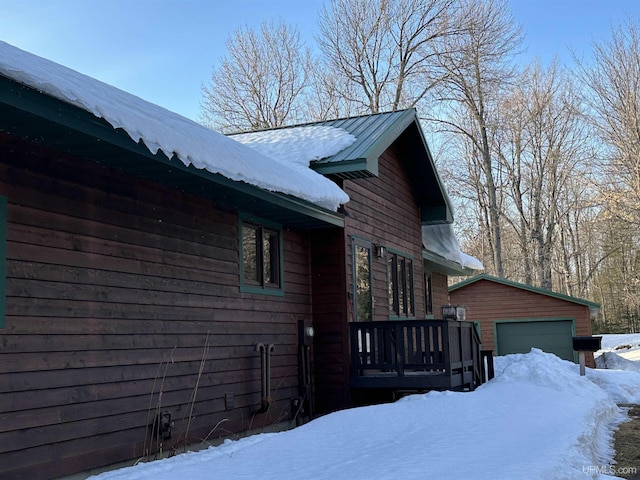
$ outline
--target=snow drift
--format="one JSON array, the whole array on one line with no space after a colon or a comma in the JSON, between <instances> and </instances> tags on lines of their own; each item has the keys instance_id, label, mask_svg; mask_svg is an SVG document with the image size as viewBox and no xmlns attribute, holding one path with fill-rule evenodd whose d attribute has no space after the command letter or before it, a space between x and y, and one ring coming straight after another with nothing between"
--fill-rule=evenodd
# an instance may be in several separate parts
<instances>
[{"instance_id":1,"label":"snow drift","mask_svg":"<svg viewBox=\"0 0 640 480\"><path fill-rule=\"evenodd\" d=\"M577 365L536 349L527 354L505 356L496 358L496 378L473 392L434 392L406 397L394 403L346 410L325 416L287 432L258 435L235 441L227 440L221 446L103 474L94 478L102 480L158 480L184 478L196 480L216 478L279 480L295 478L310 480L337 480L418 478L511 479L536 479L543 480L592 478L596 467L601 471L612 459L612 431L625 417L615 402L640 400L640 396L630 386L639 384L636 372L625 372L607 377L608 370L581 377Z\"/></svg>"}]
</instances>

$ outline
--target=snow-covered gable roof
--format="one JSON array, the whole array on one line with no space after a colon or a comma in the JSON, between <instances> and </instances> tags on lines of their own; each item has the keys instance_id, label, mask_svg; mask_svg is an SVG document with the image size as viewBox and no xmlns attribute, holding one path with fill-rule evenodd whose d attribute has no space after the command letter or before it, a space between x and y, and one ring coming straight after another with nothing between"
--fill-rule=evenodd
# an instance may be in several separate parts
<instances>
[{"instance_id":1,"label":"snow-covered gable roof","mask_svg":"<svg viewBox=\"0 0 640 480\"><path fill-rule=\"evenodd\" d=\"M441 223L449 223L453 221L453 209L443 184L440 179L431 154L420 125L416 110L410 109L315 122L303 125L232 135L233 138L267 153L284 137L288 135L295 139L301 129L307 129L311 132L320 132L327 128L336 128L346 131L355 138L354 142L332 153L327 150L311 160L311 168L317 172L330 177L344 180L374 177L379 175L378 166L379 158L391 145L395 146L412 185L421 213L422 224Z\"/></svg>"},{"instance_id":2,"label":"snow-covered gable roof","mask_svg":"<svg viewBox=\"0 0 640 480\"><path fill-rule=\"evenodd\" d=\"M105 119L114 129L122 129L136 142L142 142L152 154L162 151L169 159L177 158L185 165L217 174L234 181L243 182L268 191L291 195L332 211L336 211L340 205L348 202L348 196L334 182L308 168L308 160L292 162L289 157L269 156L177 114L114 87L43 58L37 56L0 41L0 74L15 81L91 113L96 117ZM323 131L322 151L317 153L308 148L304 153L309 160L321 155L333 155L356 139L337 128Z\"/></svg>"},{"instance_id":3,"label":"snow-covered gable roof","mask_svg":"<svg viewBox=\"0 0 640 480\"><path fill-rule=\"evenodd\" d=\"M330 157L356 142L356 138L343 129L329 126L299 126L280 129L258 131L232 135L231 138L269 157L283 161L289 164L298 164L306 168L314 161Z\"/></svg>"}]
</instances>

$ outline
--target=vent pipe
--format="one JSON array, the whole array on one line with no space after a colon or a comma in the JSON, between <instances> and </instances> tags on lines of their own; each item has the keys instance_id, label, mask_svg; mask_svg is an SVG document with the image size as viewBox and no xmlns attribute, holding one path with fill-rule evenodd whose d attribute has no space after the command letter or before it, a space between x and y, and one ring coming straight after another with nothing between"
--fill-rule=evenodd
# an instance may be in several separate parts
<instances>
[{"instance_id":1,"label":"vent pipe","mask_svg":"<svg viewBox=\"0 0 640 480\"><path fill-rule=\"evenodd\" d=\"M260 352L261 356L261 404L259 408L253 411L254 414L259 414L267 412L272 402L272 399L270 394L271 386L271 380L270 376L271 372L271 355L275 350L275 345L273 344L265 345L261 343L256 345L256 351Z\"/></svg>"}]
</instances>

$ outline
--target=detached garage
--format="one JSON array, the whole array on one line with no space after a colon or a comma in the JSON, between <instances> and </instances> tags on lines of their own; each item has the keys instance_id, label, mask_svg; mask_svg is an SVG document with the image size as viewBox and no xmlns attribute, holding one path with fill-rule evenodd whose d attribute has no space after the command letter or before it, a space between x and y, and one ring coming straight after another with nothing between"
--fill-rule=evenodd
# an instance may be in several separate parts
<instances>
[{"instance_id":1,"label":"detached garage","mask_svg":"<svg viewBox=\"0 0 640 480\"><path fill-rule=\"evenodd\" d=\"M448 288L451 304L465 305L467 320L478 322L480 329L483 350L493 350L495 356L516 353L527 353L534 347L571 361L577 361L577 357L572 348L572 336L591 336L591 318L598 314L599 304L585 300L482 274ZM589 353L586 363L593 366L593 357Z\"/></svg>"}]
</instances>

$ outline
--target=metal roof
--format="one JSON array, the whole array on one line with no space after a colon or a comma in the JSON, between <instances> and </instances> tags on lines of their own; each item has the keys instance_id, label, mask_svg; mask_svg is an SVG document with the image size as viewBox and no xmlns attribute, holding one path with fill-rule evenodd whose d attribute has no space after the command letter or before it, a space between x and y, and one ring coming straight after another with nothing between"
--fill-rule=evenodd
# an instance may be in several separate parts
<instances>
[{"instance_id":1,"label":"metal roof","mask_svg":"<svg viewBox=\"0 0 640 480\"><path fill-rule=\"evenodd\" d=\"M412 108L403 110L309 123L304 126L329 126L343 129L357 138L355 143L332 156L311 162L311 167L317 172L335 178L346 180L378 176L378 161L383 152L392 145L396 145L421 209L421 220L423 224L453 222L453 208L436 169L434 161L420 125L416 110Z\"/></svg>"},{"instance_id":2,"label":"metal roof","mask_svg":"<svg viewBox=\"0 0 640 480\"><path fill-rule=\"evenodd\" d=\"M312 162L312 168L322 173L334 173L329 171L342 163L349 165L351 170L356 165L369 169L368 174L363 172L362 176L377 175L377 161L379 157L416 118L415 110L411 109L377 114L318 122L316 125L330 126L344 130L356 137L357 141L349 147L330 157Z\"/></svg>"}]
</instances>

